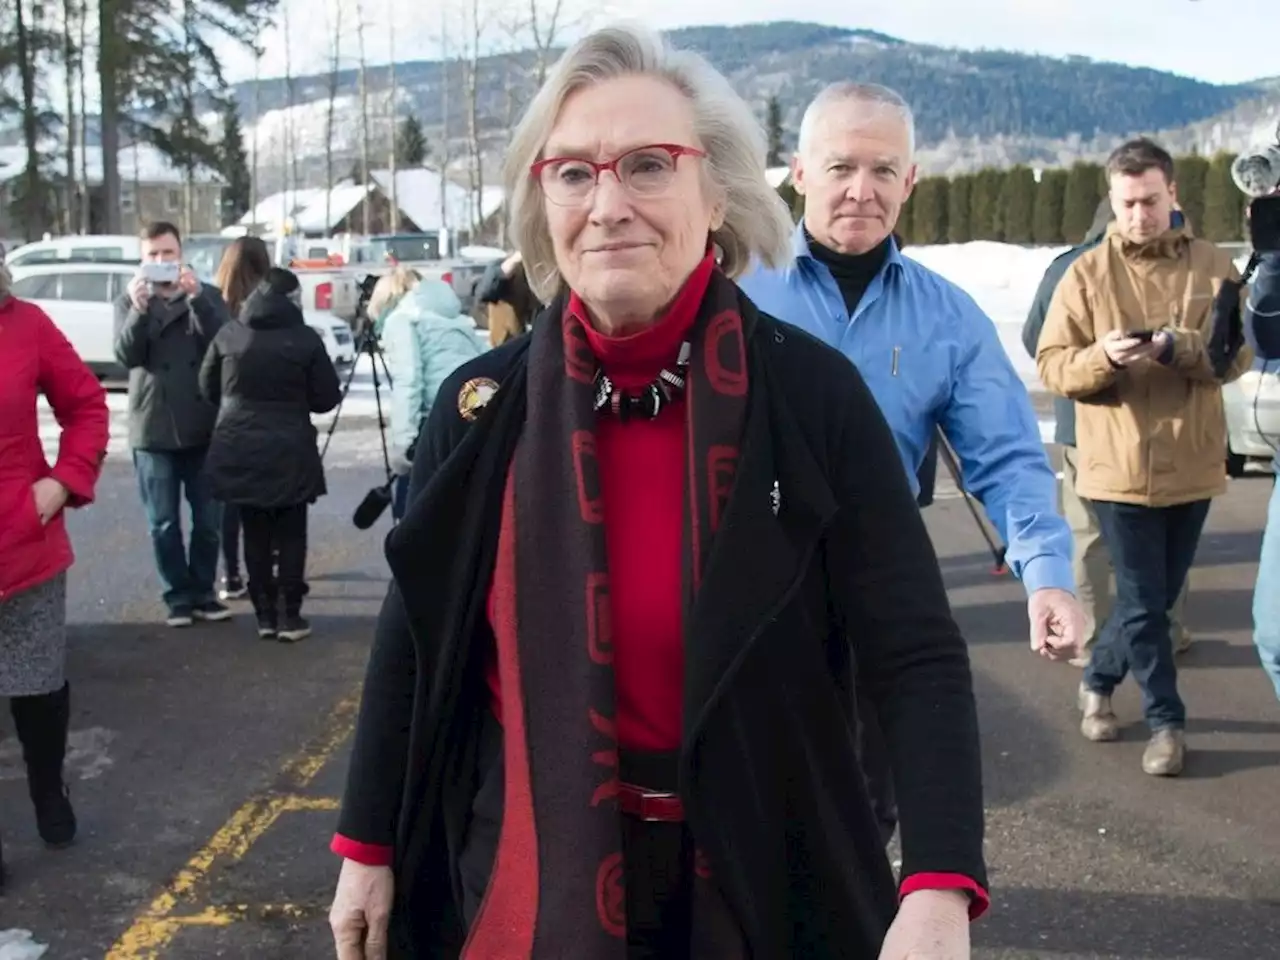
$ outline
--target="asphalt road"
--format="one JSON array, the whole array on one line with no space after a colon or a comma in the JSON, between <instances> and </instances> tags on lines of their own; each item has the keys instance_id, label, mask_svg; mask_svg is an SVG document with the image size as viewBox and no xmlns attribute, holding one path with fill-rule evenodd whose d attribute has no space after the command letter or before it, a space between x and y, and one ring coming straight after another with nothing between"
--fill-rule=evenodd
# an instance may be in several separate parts
<instances>
[{"instance_id":1,"label":"asphalt road","mask_svg":"<svg viewBox=\"0 0 1280 960\"><path fill-rule=\"evenodd\" d=\"M314 509L311 560L313 638L295 647L257 641L248 617L178 632L163 627L142 515L129 469L115 458L108 463L97 506L74 516L72 528L80 559L71 581L72 785L82 824L81 842L65 852L47 853L37 843L9 721L0 715L0 817L11 874L9 894L0 899L0 929L25 928L50 948L44 960L247 957L317 959L332 955L324 916L338 865L326 849L343 781L346 741L374 618L386 584L380 544L389 520L362 534L349 524L350 511L377 476L376 467L343 467L330 471L330 494ZM993 910L973 928L976 959L1132 958L1136 960L1248 960L1276 956L1280 914L1280 832L1274 828L1280 787L1280 711L1248 641L1250 597L1269 481L1249 478L1215 504L1194 574L1189 619L1197 644L1183 661L1193 755L1181 780L1153 780L1140 771L1143 728L1136 724L1121 743L1094 745L1079 738L1073 702L1078 670L1037 660L1025 650L1025 600L1010 577L996 577L962 501L945 499L927 511L957 613L971 645L982 712ZM1117 699L1122 719L1138 718L1136 694L1127 686Z\"/></svg>"}]
</instances>

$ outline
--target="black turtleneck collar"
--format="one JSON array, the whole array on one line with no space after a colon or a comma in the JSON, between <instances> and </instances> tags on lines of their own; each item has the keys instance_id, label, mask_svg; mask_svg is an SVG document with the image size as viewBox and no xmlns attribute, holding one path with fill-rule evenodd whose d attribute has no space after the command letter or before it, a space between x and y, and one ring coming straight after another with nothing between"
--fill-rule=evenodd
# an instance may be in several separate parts
<instances>
[{"instance_id":1,"label":"black turtleneck collar","mask_svg":"<svg viewBox=\"0 0 1280 960\"><path fill-rule=\"evenodd\" d=\"M886 262L890 245L893 241L891 236L887 237L877 246L862 254L846 254L837 252L823 245L805 227L804 234L807 244L814 258L826 265L836 282L844 299L847 311L852 316L870 283Z\"/></svg>"}]
</instances>

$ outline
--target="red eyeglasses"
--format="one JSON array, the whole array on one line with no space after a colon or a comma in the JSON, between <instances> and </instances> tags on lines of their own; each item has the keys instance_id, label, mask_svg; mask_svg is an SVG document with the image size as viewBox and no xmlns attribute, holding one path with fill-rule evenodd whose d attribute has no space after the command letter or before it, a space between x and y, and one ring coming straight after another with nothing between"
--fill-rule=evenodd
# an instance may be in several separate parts
<instances>
[{"instance_id":1,"label":"red eyeglasses","mask_svg":"<svg viewBox=\"0 0 1280 960\"><path fill-rule=\"evenodd\" d=\"M611 160L599 162L581 158L555 157L540 160L531 165L531 174L539 183L547 199L558 205L569 206L581 204L590 196L603 172L610 171L629 192L642 197L658 196L669 187L675 176L678 159L683 156L706 157L705 151L677 144L650 144L633 149Z\"/></svg>"}]
</instances>

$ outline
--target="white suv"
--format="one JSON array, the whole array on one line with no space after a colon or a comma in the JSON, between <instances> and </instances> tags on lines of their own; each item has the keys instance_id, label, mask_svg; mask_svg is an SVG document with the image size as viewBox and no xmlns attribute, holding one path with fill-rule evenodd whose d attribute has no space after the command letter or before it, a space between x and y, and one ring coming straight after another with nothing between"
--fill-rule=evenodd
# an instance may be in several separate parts
<instances>
[{"instance_id":1,"label":"white suv","mask_svg":"<svg viewBox=\"0 0 1280 960\"><path fill-rule=\"evenodd\" d=\"M68 339L83 361L101 378L115 380L127 377L127 371L115 360L114 303L125 291L138 266L135 261L61 261L12 266L13 296L34 302L45 311ZM354 363L355 358L350 326L328 313L303 310L305 321L321 335L331 359L337 365Z\"/></svg>"}]
</instances>

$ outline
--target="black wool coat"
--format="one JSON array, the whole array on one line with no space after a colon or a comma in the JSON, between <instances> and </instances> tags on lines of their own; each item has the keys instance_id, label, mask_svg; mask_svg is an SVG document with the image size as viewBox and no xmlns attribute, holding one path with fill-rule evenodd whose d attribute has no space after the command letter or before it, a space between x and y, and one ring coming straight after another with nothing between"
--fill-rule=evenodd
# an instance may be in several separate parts
<instances>
[{"instance_id":1,"label":"black wool coat","mask_svg":"<svg viewBox=\"0 0 1280 960\"><path fill-rule=\"evenodd\" d=\"M757 959L864 960L875 957L897 907L897 890L858 761L858 696L871 697L891 759L901 818L904 874L956 872L986 885L979 738L967 648L950 613L939 566L886 422L860 376L841 354L797 329L760 314L742 297L751 387L737 477L698 598L688 617L680 790L689 824ZM477 735L489 698L483 671L494 641L484 611L494 568L506 472L526 414L528 336L469 361L445 382L416 451L407 515L387 538L387 553L394 579L382 610L370 658L338 833L357 842L393 846L396 887L391 956L405 958L457 958L464 941L457 861L477 783ZM461 385L479 376L501 383L492 400L471 423L458 414Z\"/></svg>"},{"instance_id":2,"label":"black wool coat","mask_svg":"<svg viewBox=\"0 0 1280 960\"><path fill-rule=\"evenodd\" d=\"M301 310L286 296L261 289L248 298L238 319L222 327L207 351L200 372L200 389L207 401L219 408L204 467L213 496L221 502L267 509L313 502L327 491L312 414L332 411L341 398L340 380L319 334L305 323Z\"/></svg>"}]
</instances>

